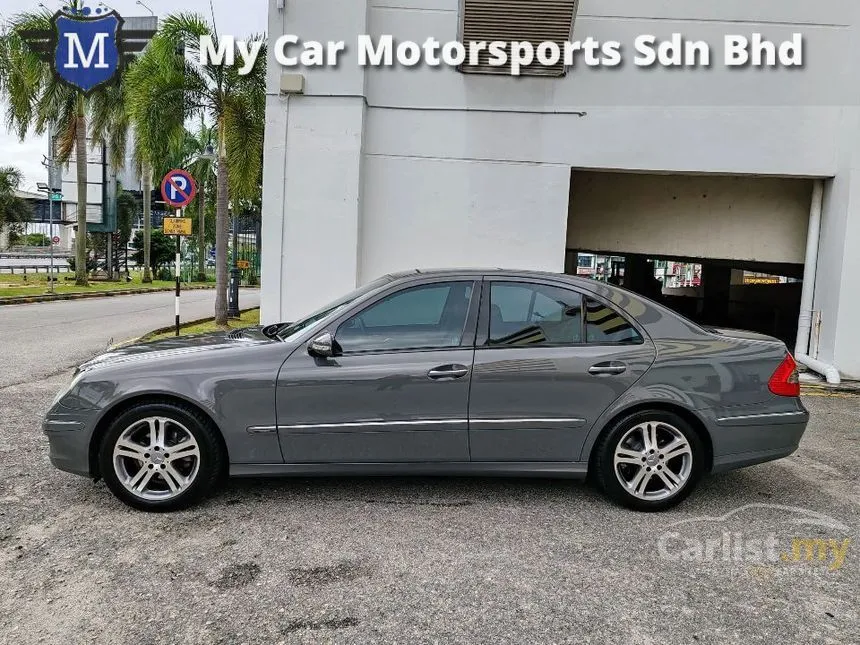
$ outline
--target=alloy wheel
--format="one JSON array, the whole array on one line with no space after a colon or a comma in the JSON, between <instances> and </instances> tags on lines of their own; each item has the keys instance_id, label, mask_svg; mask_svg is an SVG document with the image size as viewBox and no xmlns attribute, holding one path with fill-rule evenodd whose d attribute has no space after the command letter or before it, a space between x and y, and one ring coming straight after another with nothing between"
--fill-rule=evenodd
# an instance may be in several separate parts
<instances>
[{"instance_id":1,"label":"alloy wheel","mask_svg":"<svg viewBox=\"0 0 860 645\"><path fill-rule=\"evenodd\" d=\"M615 448L613 461L615 476L628 493L641 500L656 501L663 500L673 496L683 488L690 478L693 468L693 455L690 443L682 432L670 424L660 421L647 421L631 427L622 437Z\"/></svg>"},{"instance_id":2,"label":"alloy wheel","mask_svg":"<svg viewBox=\"0 0 860 645\"><path fill-rule=\"evenodd\" d=\"M183 493L195 480L200 468L200 448L194 436L185 425L171 418L152 416L135 421L122 432L114 445L113 460L114 469L119 481L127 490L140 499L152 501L172 499Z\"/></svg>"}]
</instances>

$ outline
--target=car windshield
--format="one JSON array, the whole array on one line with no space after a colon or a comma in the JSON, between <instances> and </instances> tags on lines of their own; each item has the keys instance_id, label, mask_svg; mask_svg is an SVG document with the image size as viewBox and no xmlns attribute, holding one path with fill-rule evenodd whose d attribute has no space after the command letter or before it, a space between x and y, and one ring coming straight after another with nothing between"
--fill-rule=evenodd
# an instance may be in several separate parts
<instances>
[{"instance_id":1,"label":"car windshield","mask_svg":"<svg viewBox=\"0 0 860 645\"><path fill-rule=\"evenodd\" d=\"M367 294L391 282L393 276L384 276L360 288L321 308L307 316L295 322L272 325L262 330L266 335L277 338L283 341L290 341L295 335L306 331L316 326L330 315L340 310Z\"/></svg>"}]
</instances>

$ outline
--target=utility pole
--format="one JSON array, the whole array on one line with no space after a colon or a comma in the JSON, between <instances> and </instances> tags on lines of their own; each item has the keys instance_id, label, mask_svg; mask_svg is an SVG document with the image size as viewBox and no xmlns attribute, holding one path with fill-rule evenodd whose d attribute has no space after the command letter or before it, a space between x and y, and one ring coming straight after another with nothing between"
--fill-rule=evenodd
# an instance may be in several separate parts
<instances>
[{"instance_id":1,"label":"utility pole","mask_svg":"<svg viewBox=\"0 0 860 645\"><path fill-rule=\"evenodd\" d=\"M113 244L113 235L117 228L117 200L118 184L117 171L108 160L108 145L103 146L104 153L103 160L106 179L104 186L104 195L102 209L102 220L106 227L106 269L108 280L112 281L114 277L114 262L116 251Z\"/></svg>"},{"instance_id":2,"label":"utility pole","mask_svg":"<svg viewBox=\"0 0 860 645\"><path fill-rule=\"evenodd\" d=\"M234 210L233 216L232 265L230 270L229 291L227 315L230 318L239 318L240 314L238 301L239 297L239 285L241 273L238 267L238 216Z\"/></svg>"},{"instance_id":3,"label":"utility pole","mask_svg":"<svg viewBox=\"0 0 860 645\"><path fill-rule=\"evenodd\" d=\"M50 245L49 250L50 257L49 280L49 293L53 295L55 293L54 276L54 244L53 239L54 235L53 220L53 192L49 190L48 210L49 208L49 241Z\"/></svg>"},{"instance_id":4,"label":"utility pole","mask_svg":"<svg viewBox=\"0 0 860 645\"><path fill-rule=\"evenodd\" d=\"M48 199L49 218L50 264L48 280L49 284L49 293L53 294L55 290L54 237L53 214L53 204L55 200L61 204L62 194L62 178L61 171L55 160L55 149L56 127L52 121L48 129L49 146L48 155L43 158L43 164L48 170L48 184L40 182L36 185L40 191L45 192Z\"/></svg>"}]
</instances>

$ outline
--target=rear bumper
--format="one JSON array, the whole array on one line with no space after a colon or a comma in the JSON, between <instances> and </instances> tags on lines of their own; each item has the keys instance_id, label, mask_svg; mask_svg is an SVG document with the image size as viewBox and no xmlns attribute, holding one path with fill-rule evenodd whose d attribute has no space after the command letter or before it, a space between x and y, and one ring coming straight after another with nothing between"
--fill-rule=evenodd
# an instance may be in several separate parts
<instances>
[{"instance_id":1,"label":"rear bumper","mask_svg":"<svg viewBox=\"0 0 860 645\"><path fill-rule=\"evenodd\" d=\"M787 457L796 451L808 424L809 414L798 401L798 409L779 412L763 413L737 413L720 415L712 420L713 462L712 472L721 472Z\"/></svg>"},{"instance_id":2,"label":"rear bumper","mask_svg":"<svg viewBox=\"0 0 860 645\"><path fill-rule=\"evenodd\" d=\"M799 445L799 437L798 443L774 449L741 453L719 456L715 456L711 472L718 473L763 463L783 458L789 456L795 452ZM801 435L803 430L799 430Z\"/></svg>"}]
</instances>

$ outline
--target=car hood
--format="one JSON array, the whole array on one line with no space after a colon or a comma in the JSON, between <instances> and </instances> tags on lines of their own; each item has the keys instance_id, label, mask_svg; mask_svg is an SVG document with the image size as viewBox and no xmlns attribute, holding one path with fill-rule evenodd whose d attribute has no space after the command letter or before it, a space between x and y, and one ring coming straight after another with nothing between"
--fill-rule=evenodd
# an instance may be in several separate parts
<instances>
[{"instance_id":1,"label":"car hood","mask_svg":"<svg viewBox=\"0 0 860 645\"><path fill-rule=\"evenodd\" d=\"M271 339L262 334L260 326L246 329L185 336L118 347L91 359L79 366L75 373L123 363L132 363L206 352L220 351L242 347L279 342Z\"/></svg>"}]
</instances>

